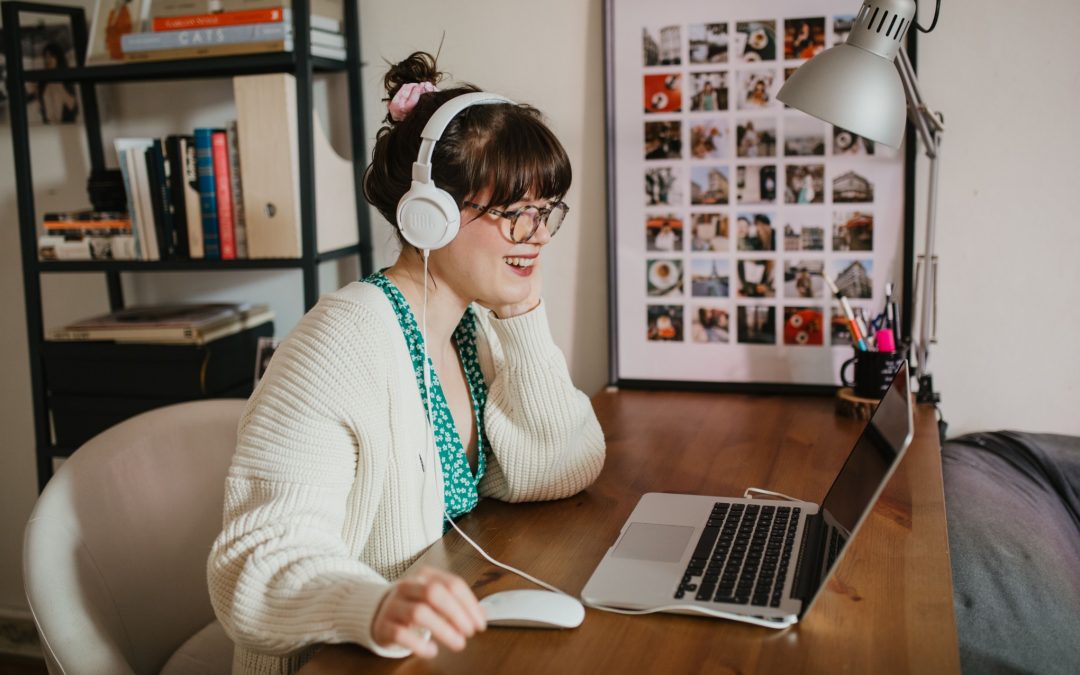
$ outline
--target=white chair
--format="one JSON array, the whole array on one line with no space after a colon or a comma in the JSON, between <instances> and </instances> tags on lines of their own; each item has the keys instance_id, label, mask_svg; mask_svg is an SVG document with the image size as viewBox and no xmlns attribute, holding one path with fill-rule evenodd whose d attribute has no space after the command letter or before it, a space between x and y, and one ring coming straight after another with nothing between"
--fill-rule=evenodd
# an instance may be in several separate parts
<instances>
[{"instance_id":1,"label":"white chair","mask_svg":"<svg viewBox=\"0 0 1080 675\"><path fill-rule=\"evenodd\" d=\"M214 617L207 590L206 562L212 542L221 529L225 478L236 443L236 431L244 400L221 399L183 403L153 410L123 422L88 441L59 468L39 498L26 529L23 565L27 598L41 639L50 673L118 675L130 674L209 675L230 673L233 646Z\"/></svg>"}]
</instances>

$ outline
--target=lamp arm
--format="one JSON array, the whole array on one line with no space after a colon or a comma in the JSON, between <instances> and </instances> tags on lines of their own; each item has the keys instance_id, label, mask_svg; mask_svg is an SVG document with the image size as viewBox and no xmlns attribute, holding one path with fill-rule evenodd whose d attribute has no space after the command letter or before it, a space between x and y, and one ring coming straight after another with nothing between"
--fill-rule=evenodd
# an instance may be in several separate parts
<instances>
[{"instance_id":1,"label":"lamp arm","mask_svg":"<svg viewBox=\"0 0 1080 675\"><path fill-rule=\"evenodd\" d=\"M931 332L931 317L936 315L937 258L934 254L941 142L945 124L941 115L929 109L924 102L913 67L905 50L901 48L896 63L905 91L909 115L923 142L924 151L929 161L929 167L925 240L920 272L921 279L917 279L919 299L919 336L916 342L916 377L919 384L917 400L922 403L936 404L940 397L933 389L932 377L928 369L929 345L936 340L936 324Z\"/></svg>"},{"instance_id":2,"label":"lamp arm","mask_svg":"<svg viewBox=\"0 0 1080 675\"><path fill-rule=\"evenodd\" d=\"M932 110L925 104L914 69L905 49L901 47L895 62L905 93L909 115L923 143L925 152L929 158L933 158L936 151L937 144L934 137L943 132L945 128L943 118L941 114Z\"/></svg>"}]
</instances>

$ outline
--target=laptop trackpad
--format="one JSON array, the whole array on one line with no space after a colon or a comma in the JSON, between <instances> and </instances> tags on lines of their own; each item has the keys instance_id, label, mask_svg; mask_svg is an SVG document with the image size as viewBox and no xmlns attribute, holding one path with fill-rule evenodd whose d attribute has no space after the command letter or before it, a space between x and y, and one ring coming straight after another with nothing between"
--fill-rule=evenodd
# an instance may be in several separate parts
<instances>
[{"instance_id":1,"label":"laptop trackpad","mask_svg":"<svg viewBox=\"0 0 1080 675\"><path fill-rule=\"evenodd\" d=\"M686 547L694 531L695 527L632 522L613 552L611 557L634 559L668 563L679 562Z\"/></svg>"}]
</instances>

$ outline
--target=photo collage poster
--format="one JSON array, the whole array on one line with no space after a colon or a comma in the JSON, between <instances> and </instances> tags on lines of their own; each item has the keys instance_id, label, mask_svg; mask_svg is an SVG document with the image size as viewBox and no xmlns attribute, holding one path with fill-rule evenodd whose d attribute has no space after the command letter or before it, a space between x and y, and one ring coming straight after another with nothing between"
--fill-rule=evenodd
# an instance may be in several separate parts
<instances>
[{"instance_id":1,"label":"photo collage poster","mask_svg":"<svg viewBox=\"0 0 1080 675\"><path fill-rule=\"evenodd\" d=\"M786 106L775 98L784 80L810 57L845 40L859 6L848 0L778 0L754 2L666 3L609 0L609 119L614 123L611 146L615 279L617 380L839 385L839 368L852 352L851 337L838 304L832 299L822 275L829 275L867 322L883 310L886 283L892 282L898 303L902 284L904 217L904 153L869 141Z\"/></svg>"}]
</instances>

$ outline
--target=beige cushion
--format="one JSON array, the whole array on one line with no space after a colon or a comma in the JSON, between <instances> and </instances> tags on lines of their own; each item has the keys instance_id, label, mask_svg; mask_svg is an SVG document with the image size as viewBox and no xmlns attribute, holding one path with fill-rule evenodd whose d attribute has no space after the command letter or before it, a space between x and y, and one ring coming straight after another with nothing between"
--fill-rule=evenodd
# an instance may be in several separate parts
<instances>
[{"instance_id":1,"label":"beige cushion","mask_svg":"<svg viewBox=\"0 0 1080 675\"><path fill-rule=\"evenodd\" d=\"M215 620L190 638L172 656L161 671L161 675L229 675L233 656L233 644L224 631L220 623Z\"/></svg>"}]
</instances>

